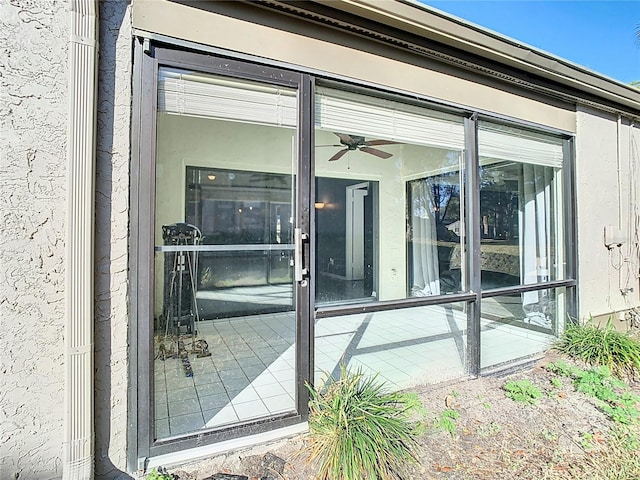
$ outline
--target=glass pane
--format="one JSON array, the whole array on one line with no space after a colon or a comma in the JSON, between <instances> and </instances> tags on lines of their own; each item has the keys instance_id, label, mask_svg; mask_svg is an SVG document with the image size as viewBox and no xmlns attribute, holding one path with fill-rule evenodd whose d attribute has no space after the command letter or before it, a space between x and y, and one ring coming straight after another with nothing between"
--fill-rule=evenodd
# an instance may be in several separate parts
<instances>
[{"instance_id":1,"label":"glass pane","mask_svg":"<svg viewBox=\"0 0 640 480\"><path fill-rule=\"evenodd\" d=\"M564 256L562 189L562 172L561 167L562 153L561 140L555 137L533 134L520 130L481 123L479 134L480 172L480 215L482 288L487 289L550 281L564 278Z\"/></svg>"},{"instance_id":2,"label":"glass pane","mask_svg":"<svg viewBox=\"0 0 640 480\"><path fill-rule=\"evenodd\" d=\"M179 72L180 88L170 85L178 73L160 71L160 80L165 79L165 92L160 88L161 107L157 117L156 200L155 210L154 387L155 439L170 438L295 411L295 311L291 262L294 207L293 153L297 134L290 119L279 125L278 94L294 101L297 92L188 72ZM219 88L224 89L224 98L215 96Z\"/></svg>"},{"instance_id":3,"label":"glass pane","mask_svg":"<svg viewBox=\"0 0 640 480\"><path fill-rule=\"evenodd\" d=\"M463 230L461 215L462 209L460 176L457 171L410 181L407 194L408 200L407 225L409 252L408 250L408 266L411 296L422 296L463 291L463 281L462 269L464 268L462 234Z\"/></svg>"},{"instance_id":4,"label":"glass pane","mask_svg":"<svg viewBox=\"0 0 640 480\"><path fill-rule=\"evenodd\" d=\"M463 125L460 118L424 108L352 93L320 89L316 101L315 163L316 169L316 305L399 299L461 291L464 287L461 282L463 231L461 224L464 191L461 184Z\"/></svg>"},{"instance_id":5,"label":"glass pane","mask_svg":"<svg viewBox=\"0 0 640 480\"><path fill-rule=\"evenodd\" d=\"M566 295L565 288L558 288L506 295L483 299L481 305L481 367L485 368L511 362L516 359L542 353L552 345L563 330L566 316Z\"/></svg>"},{"instance_id":6,"label":"glass pane","mask_svg":"<svg viewBox=\"0 0 640 480\"><path fill-rule=\"evenodd\" d=\"M397 390L461 377L465 372L467 318L466 304L457 303L444 305L419 307L373 313L350 315L317 320L315 331L315 386L321 386L329 377L338 378L341 362L351 368L362 368L367 374L375 375L391 389Z\"/></svg>"}]
</instances>

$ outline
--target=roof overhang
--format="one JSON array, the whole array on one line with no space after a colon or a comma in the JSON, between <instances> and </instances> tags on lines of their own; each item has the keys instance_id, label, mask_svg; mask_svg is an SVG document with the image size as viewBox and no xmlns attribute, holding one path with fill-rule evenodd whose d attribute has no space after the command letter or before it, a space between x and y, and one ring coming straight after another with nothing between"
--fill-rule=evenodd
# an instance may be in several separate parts
<instances>
[{"instance_id":1,"label":"roof overhang","mask_svg":"<svg viewBox=\"0 0 640 480\"><path fill-rule=\"evenodd\" d=\"M538 84L538 90L548 94L553 94L566 100L598 106L599 102L608 111L619 109L623 112L635 116L640 115L640 90L548 53L445 13L412 0L315 0L306 2L265 0L264 4L277 5L292 13L296 12L314 19L331 22L336 26L366 34L365 29L380 41L383 37L392 38L394 33L407 34L430 43L448 47L449 51L464 53L522 73L514 82L526 87L527 80ZM348 24L347 17L361 19L357 26ZM418 44L413 47L413 51L425 53L427 49ZM446 55L438 52L439 59L447 62ZM509 82L509 77L502 72L499 76ZM471 61L466 60L465 65L472 69ZM484 64L480 70L490 73ZM341 19L340 13L346 14L345 19Z\"/></svg>"}]
</instances>

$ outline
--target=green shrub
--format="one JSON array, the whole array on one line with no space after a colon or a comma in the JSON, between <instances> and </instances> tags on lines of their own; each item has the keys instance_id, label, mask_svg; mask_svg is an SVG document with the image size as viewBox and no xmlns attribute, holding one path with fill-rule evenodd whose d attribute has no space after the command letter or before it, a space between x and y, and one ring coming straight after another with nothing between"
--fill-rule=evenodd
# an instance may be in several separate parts
<instances>
[{"instance_id":1,"label":"green shrub","mask_svg":"<svg viewBox=\"0 0 640 480\"><path fill-rule=\"evenodd\" d=\"M572 379L576 390L599 400L598 406L610 419L619 424L629 424L636 423L640 416L638 409L640 398L631 391L629 386L621 380L612 376L608 367L604 366L585 370L561 361L549 364L546 368L555 373Z\"/></svg>"},{"instance_id":2,"label":"green shrub","mask_svg":"<svg viewBox=\"0 0 640 480\"><path fill-rule=\"evenodd\" d=\"M154 468L145 476L145 480L174 480L174 476L166 472L166 470L165 470L160 467L159 469Z\"/></svg>"},{"instance_id":3,"label":"green shrub","mask_svg":"<svg viewBox=\"0 0 640 480\"><path fill-rule=\"evenodd\" d=\"M456 420L460 418L459 412L453 409L445 409L441 414L435 423L435 427L438 429L447 431L453 438L456 430Z\"/></svg>"},{"instance_id":4,"label":"green shrub","mask_svg":"<svg viewBox=\"0 0 640 480\"><path fill-rule=\"evenodd\" d=\"M351 372L342 364L339 379L332 379L319 391L308 385L311 396L310 404L308 453L310 462L317 462L319 467L317 477L322 480L337 479L352 480L371 479L401 479L403 467L409 463L418 463L417 448L418 423L412 419L421 406L416 394L390 392L373 377L366 377L360 369Z\"/></svg>"},{"instance_id":5,"label":"green shrub","mask_svg":"<svg viewBox=\"0 0 640 480\"><path fill-rule=\"evenodd\" d=\"M531 381L524 379L526 380L511 381L507 382L503 387L506 396L517 402L534 405L537 403L537 399L543 396L541 390L530 382Z\"/></svg>"},{"instance_id":6,"label":"green shrub","mask_svg":"<svg viewBox=\"0 0 640 480\"><path fill-rule=\"evenodd\" d=\"M634 376L640 373L640 342L625 333L616 332L610 318L604 328L595 327L592 322L582 325L572 325L567 327L556 347L562 353L591 365L600 365L608 367L613 374L620 377L628 375Z\"/></svg>"}]
</instances>

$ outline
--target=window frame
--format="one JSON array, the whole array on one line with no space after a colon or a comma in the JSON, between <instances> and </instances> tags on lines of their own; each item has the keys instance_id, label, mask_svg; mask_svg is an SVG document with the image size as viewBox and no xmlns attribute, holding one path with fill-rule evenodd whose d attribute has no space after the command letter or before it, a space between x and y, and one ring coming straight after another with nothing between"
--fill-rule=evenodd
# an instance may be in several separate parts
<instances>
[{"instance_id":1,"label":"window frame","mask_svg":"<svg viewBox=\"0 0 640 480\"><path fill-rule=\"evenodd\" d=\"M277 62L243 55L241 60L234 59L234 53L221 51L209 53L202 46L192 45L193 52L182 46L152 42L147 38L137 37L134 42L131 169L130 183L130 261L129 394L128 465L131 471L143 468L148 457L165 454L217 442L223 439L242 437L306 421L308 396L303 394L298 400L299 415L285 419L248 424L201 435L192 435L175 441L154 443L152 439L153 423L149 379L151 371L148 311L153 311L153 250L155 126L158 66L163 65L297 88L299 92L298 109L298 152L300 181L306 182L303 197L297 199L297 205L311 205L315 196L314 177L314 126L315 84L371 95L461 116L464 124L464 154L465 226L466 292L349 305L314 308L312 294L315 290L313 274L309 280L307 293L298 298L299 305L313 315L305 331L298 331L297 350L307 371L313 373L313 320L355 313L364 313L459 302L468 304L467 372L472 375L480 375L480 319L482 298L562 287L566 287L568 316L575 315L577 300L576 222L570 211L575 211L575 134L550 127L457 105L369 82L342 78L300 67L286 69ZM480 119L562 137L563 141L563 216L566 259L565 278L561 280L487 290L480 289L480 235L472 225L472 218L479 218L478 125ZM311 214L300 225L308 231L311 238L315 238L314 218ZM304 252L311 265L315 265L314 251L306 242ZM304 381L299 371L298 382Z\"/></svg>"},{"instance_id":2,"label":"window frame","mask_svg":"<svg viewBox=\"0 0 640 480\"><path fill-rule=\"evenodd\" d=\"M130 350L129 427L128 432L129 440L128 465L132 471L144 469L148 458L215 443L225 440L249 436L299 424L308 418L308 392L304 386L312 371L312 356L303 354L310 351L310 323L301 317L299 311L309 311L312 300L309 287L296 288L298 365L296 370L297 396L296 413L268 418L201 433L195 432L176 439L154 440L155 421L153 409L153 339L152 330L154 287L155 158L156 154L157 79L160 65L292 88L298 92L297 151L299 167L296 173L299 184L296 200L297 225L308 231L310 222L301 205L308 203L313 194L309 176L313 137L301 134L311 130L312 110L309 99L313 86L312 78L303 73L287 71L258 64L231 60L224 57L186 51L162 45L153 46L139 41L134 44L134 112L132 124L132 177L140 180L131 183L130 274L131 295L130 300L131 321L129 331Z\"/></svg>"}]
</instances>

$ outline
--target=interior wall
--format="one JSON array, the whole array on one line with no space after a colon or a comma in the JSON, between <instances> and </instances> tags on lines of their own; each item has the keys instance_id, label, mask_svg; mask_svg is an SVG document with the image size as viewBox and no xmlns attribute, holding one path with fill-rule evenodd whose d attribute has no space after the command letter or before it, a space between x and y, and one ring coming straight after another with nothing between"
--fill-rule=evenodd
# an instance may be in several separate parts
<instances>
[{"instance_id":1,"label":"interior wall","mask_svg":"<svg viewBox=\"0 0 640 480\"><path fill-rule=\"evenodd\" d=\"M423 68L417 65L302 35L249 22L169 0L133 0L133 20L135 28L146 31L287 63L302 67L411 92L454 103L501 114L573 132L575 128L575 112L537 101L500 89L476 83L462 78Z\"/></svg>"},{"instance_id":2,"label":"interior wall","mask_svg":"<svg viewBox=\"0 0 640 480\"><path fill-rule=\"evenodd\" d=\"M618 129L618 116L579 106L577 114L576 177L577 230L578 234L579 314L582 319L616 313L640 305L639 286L638 280L640 260L638 253L637 221L633 209L638 213L637 193L640 183L638 172L640 168L640 125L634 125L627 119L621 118ZM604 243L604 226L610 226L619 232L623 243L620 247L607 248ZM619 322L618 315L614 315L614 319Z\"/></svg>"},{"instance_id":3,"label":"interior wall","mask_svg":"<svg viewBox=\"0 0 640 480\"><path fill-rule=\"evenodd\" d=\"M162 245L162 225L184 221L185 209L185 166L202 166L274 173L292 172L295 130L175 115L159 114L157 126L157 156L156 245ZM414 145L384 145L384 150L394 154L392 158L383 159L358 151L350 152L337 161L328 161L337 148L316 148L316 175L333 178L376 181L379 185L379 244L378 275L381 280L378 292L380 300L404 298L406 294L406 180L437 173L450 164L449 151ZM335 135L331 132L316 130L316 145L335 144ZM157 315L162 311L162 298L158 295L155 302ZM161 257L157 257L156 271L163 271ZM156 288L161 289L163 280L161 276L156 276ZM291 151L284 151L282 145L291 145Z\"/></svg>"}]
</instances>

